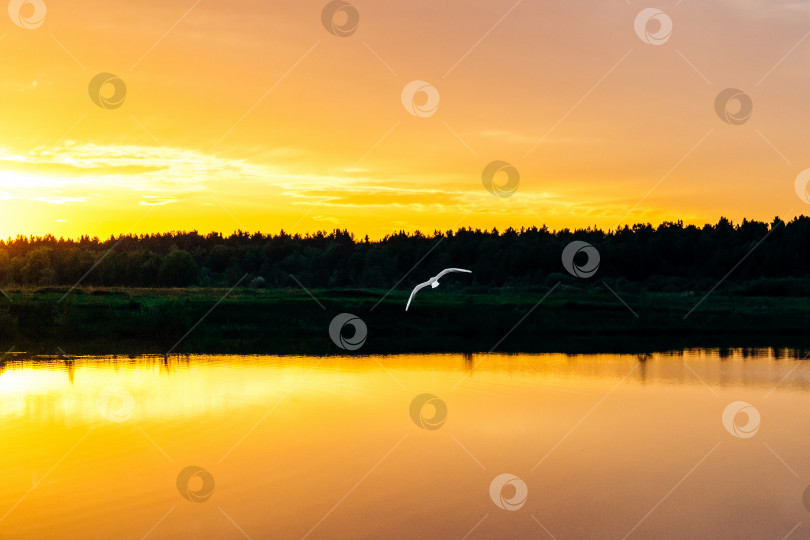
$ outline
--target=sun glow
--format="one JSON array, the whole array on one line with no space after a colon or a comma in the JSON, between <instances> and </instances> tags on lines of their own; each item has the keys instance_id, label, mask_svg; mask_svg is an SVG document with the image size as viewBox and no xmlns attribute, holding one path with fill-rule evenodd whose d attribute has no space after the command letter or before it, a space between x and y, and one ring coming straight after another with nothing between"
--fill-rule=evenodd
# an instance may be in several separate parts
<instances>
[{"instance_id":1,"label":"sun glow","mask_svg":"<svg viewBox=\"0 0 810 540\"><path fill-rule=\"evenodd\" d=\"M0 237L50 233L67 236L154 232L168 229L294 231L346 228L375 238L399 229L431 231L463 226L504 228L548 224L551 228L597 226L608 228L636 221L715 221L718 217L770 219L797 204L791 185L806 150L802 138L810 113L803 105L802 67L810 52L800 47L769 71L804 32L796 17L754 5L765 40L744 39L738 51L752 73L727 73L728 46L735 36L706 22L718 17L719 5L678 6L709 45L675 28L662 47L641 42L632 30L635 8L601 6L584 15L572 6L557 6L550 14L541 6L521 5L490 34L485 31L504 13L498 1L472 11L454 2L429 7L435 23L417 40L409 29L423 26L426 6L414 5L392 17L379 7L364 9L357 32L342 38L325 30L313 5L239 6L239 18L225 5L176 6L150 0L134 5L97 5L81 0L69 10L50 5L44 25L26 29L7 23L3 50L0 112L5 128L0 136ZM753 93L752 81L764 81L754 100L754 113L744 126L724 125L711 110L717 91L732 81ZM509 199L492 195L482 185L482 170L497 159L519 170L519 187ZM432 92L430 111L415 100L404 108L402 93L414 80ZM123 86L104 85L91 100L88 88L98 73L111 73ZM438 22L456 20L459 8L467 13L464 25ZM561 26L557 21L572 17L582 24ZM723 17L744 17L743 13L725 11Z\"/></svg>"}]
</instances>

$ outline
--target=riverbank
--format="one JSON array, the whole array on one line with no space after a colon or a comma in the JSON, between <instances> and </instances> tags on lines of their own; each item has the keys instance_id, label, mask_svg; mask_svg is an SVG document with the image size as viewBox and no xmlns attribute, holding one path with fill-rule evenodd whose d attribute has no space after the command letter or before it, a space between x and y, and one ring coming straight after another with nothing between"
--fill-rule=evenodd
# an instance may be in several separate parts
<instances>
[{"instance_id":1,"label":"riverbank","mask_svg":"<svg viewBox=\"0 0 810 540\"><path fill-rule=\"evenodd\" d=\"M0 346L49 355L60 349L70 354L121 353L231 353L328 354L344 352L331 341L328 331L331 320L340 313L350 312L364 321L368 329L367 341L353 354L415 352L485 352L493 349L506 352L641 352L688 347L810 347L810 301L803 298L712 295L698 305L702 295L683 293L626 292L604 288L576 289L560 285L552 289L438 290L421 292L407 313L404 309L409 291L359 290L311 290L314 299L301 289L268 290L258 289L75 289L63 299L67 289L4 289L10 299L0 296Z\"/></svg>"}]
</instances>

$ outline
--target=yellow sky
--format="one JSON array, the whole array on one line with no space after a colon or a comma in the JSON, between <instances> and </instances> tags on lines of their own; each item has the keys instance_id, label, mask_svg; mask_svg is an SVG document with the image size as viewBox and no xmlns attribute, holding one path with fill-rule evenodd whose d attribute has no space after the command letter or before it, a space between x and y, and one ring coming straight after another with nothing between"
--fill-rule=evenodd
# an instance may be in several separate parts
<instances>
[{"instance_id":1,"label":"yellow sky","mask_svg":"<svg viewBox=\"0 0 810 540\"><path fill-rule=\"evenodd\" d=\"M699 223L725 217L769 219L776 215L808 213L793 188L796 175L810 166L807 144L810 39L805 41L810 3L797 1L773 5L768 1L662 2L656 5L672 22L672 34L657 46L643 41L633 28L638 13L649 6L618 0L596 3L499 0L352 2L360 18L356 31L345 38L330 34L322 23L323 1L142 1L130 3L75 0L21 5L24 26L38 26L37 8L47 7L41 26L22 29L9 15L0 21L0 224L0 237L49 233L67 236L190 230L231 232L236 229L304 232L338 227L377 237L397 229L429 231L464 226L504 228L546 224L553 228L681 219ZM754 102L751 118L741 126L724 123L715 112L715 97L728 86L743 90ZM518 190L509 198L494 196L482 185L482 169L495 159L512 164L521 176ZM113 73L127 85L121 107L104 109L91 100L88 87L98 73ZM415 79L433 85L439 107L417 117L403 105L403 89ZM422 92L410 104L431 108ZM347 7L333 19L338 28L345 23ZM114 88L102 86L102 98L109 98ZM658 21L643 27L656 36Z\"/></svg>"}]
</instances>

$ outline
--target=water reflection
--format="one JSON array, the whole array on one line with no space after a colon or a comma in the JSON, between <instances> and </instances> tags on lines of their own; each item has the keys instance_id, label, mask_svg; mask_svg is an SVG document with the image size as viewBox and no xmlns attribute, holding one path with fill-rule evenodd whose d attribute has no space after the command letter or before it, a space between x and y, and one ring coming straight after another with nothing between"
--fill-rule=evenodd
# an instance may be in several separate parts
<instances>
[{"instance_id":1,"label":"water reflection","mask_svg":"<svg viewBox=\"0 0 810 540\"><path fill-rule=\"evenodd\" d=\"M516 376L557 381L569 381L623 378L632 364L638 365L628 379L642 385L650 381L667 385L771 388L778 384L781 389L810 390L810 375L797 368L807 355L807 351L791 349L736 349L721 348L632 355L515 354L409 355L369 357L359 356L313 357L199 356L85 357L8 355L0 364L0 397L14 395L18 400L47 395L51 403L66 398L76 405L75 394L66 391L65 385L77 386L74 391L79 395L92 394L115 380L142 394L149 411L172 415L169 400L182 398L185 403L174 410L205 410L262 398L274 389L278 390L297 376L312 371L307 387L338 391L347 380L346 374L363 374L365 379L373 378L380 384L396 382L398 377L413 378L423 372L459 374L460 380L469 379L472 386ZM182 373L183 387L170 380L172 375ZM20 407L0 407L0 416ZM93 410L87 412L89 421L95 420ZM73 416L81 411L71 410Z\"/></svg>"},{"instance_id":2,"label":"water reflection","mask_svg":"<svg viewBox=\"0 0 810 540\"><path fill-rule=\"evenodd\" d=\"M298 357L228 356L70 357L66 353L43 358L10 353L0 364L0 465L5 474L0 496L0 536L34 538L66 537L233 538L437 537L519 538L546 534L538 523L559 537L673 536L782 537L807 516L800 498L810 478L810 465L804 466L810 443L796 427L810 423L810 380L803 350L727 348L630 355L500 354ZM746 402L762 418L751 438L733 437L720 418L733 402ZM490 482L507 472L528 495L514 512L490 499ZM443 419L435 430L417 426L408 410L416 395L434 395L419 413L430 420L438 410ZM810 527L796 530L797 537L810 535Z\"/></svg>"}]
</instances>

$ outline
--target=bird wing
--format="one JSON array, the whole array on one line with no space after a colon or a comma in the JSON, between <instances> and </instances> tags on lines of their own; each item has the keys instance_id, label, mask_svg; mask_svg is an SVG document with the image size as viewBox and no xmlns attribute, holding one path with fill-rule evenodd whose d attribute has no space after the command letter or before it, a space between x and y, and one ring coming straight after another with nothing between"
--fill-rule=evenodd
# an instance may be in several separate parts
<instances>
[{"instance_id":1,"label":"bird wing","mask_svg":"<svg viewBox=\"0 0 810 540\"><path fill-rule=\"evenodd\" d=\"M470 270L463 269L457 268L447 268L439 273L434 279L437 279L449 273L453 272L472 273Z\"/></svg>"},{"instance_id":2,"label":"bird wing","mask_svg":"<svg viewBox=\"0 0 810 540\"><path fill-rule=\"evenodd\" d=\"M406 311L408 310L409 306L415 295L419 290L429 285L430 281L419 284L413 289L406 306Z\"/></svg>"}]
</instances>

